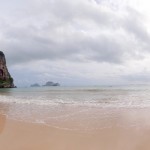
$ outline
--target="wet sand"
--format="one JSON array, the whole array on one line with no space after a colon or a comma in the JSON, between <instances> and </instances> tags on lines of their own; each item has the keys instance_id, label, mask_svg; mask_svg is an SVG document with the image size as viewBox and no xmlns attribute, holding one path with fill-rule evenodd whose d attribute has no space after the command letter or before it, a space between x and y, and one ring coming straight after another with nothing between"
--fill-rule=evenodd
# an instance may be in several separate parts
<instances>
[{"instance_id":1,"label":"wet sand","mask_svg":"<svg viewBox=\"0 0 150 150\"><path fill-rule=\"evenodd\" d=\"M22 121L18 121L7 119L5 115L1 114L0 117L0 150L150 150L150 123L148 115L149 109L131 109L129 110L127 109L122 111L118 110L117 111L116 115L108 117L106 122L102 119L97 119L97 122L90 125L92 130L84 130L84 128L80 128L80 130L69 130L60 127L65 127L65 122L63 125L59 124L59 128L54 126L47 126L43 124L33 123L29 123ZM69 121L71 125L75 123L71 119ZM110 111L112 110L108 109L104 111ZM104 126L97 126L96 124ZM87 126L85 123L85 127ZM117 113L119 116L118 118ZM109 124L109 126L106 125Z\"/></svg>"}]
</instances>

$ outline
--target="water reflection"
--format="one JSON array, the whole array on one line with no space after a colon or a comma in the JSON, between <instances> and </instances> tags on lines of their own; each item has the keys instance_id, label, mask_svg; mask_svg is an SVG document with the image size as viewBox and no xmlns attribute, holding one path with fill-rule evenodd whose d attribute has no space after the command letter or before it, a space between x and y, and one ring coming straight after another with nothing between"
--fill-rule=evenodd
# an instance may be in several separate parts
<instances>
[{"instance_id":1,"label":"water reflection","mask_svg":"<svg viewBox=\"0 0 150 150\"><path fill-rule=\"evenodd\" d=\"M13 91L13 89L9 88L0 88L0 94L1 96L5 96L12 95Z\"/></svg>"},{"instance_id":2,"label":"water reflection","mask_svg":"<svg viewBox=\"0 0 150 150\"><path fill-rule=\"evenodd\" d=\"M6 123L6 115L8 111L8 107L9 109L8 104L6 104L0 103L0 135L3 131Z\"/></svg>"}]
</instances>

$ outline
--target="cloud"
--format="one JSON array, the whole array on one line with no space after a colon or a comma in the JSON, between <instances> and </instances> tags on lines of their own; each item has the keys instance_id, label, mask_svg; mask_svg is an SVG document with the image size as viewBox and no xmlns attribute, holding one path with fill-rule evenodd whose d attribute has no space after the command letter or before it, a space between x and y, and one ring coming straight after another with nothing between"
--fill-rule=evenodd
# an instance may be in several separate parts
<instances>
[{"instance_id":1,"label":"cloud","mask_svg":"<svg viewBox=\"0 0 150 150\"><path fill-rule=\"evenodd\" d=\"M55 68L59 63L64 62L69 63L79 67L83 63L85 68L88 67L89 63L95 63L101 65L109 64L113 66L110 72L118 65L125 66L130 61L145 59L149 53L149 40L150 38L146 22L143 14L136 8L127 1L121 1L113 2L115 1L91 0L78 0L74 1L68 0L25 0L20 1L18 0L13 0L10 2L7 0L1 2L0 11L1 9L0 18L0 26L1 30L0 35L0 49L4 51L6 55L9 67L11 67L14 73L16 66L20 65L19 72L25 63L30 63L31 68L38 62L45 61L48 63L53 64L50 68ZM77 75L80 76L82 72L81 70L76 68L80 73ZM53 71L54 77L59 72ZM60 75L64 73L60 72ZM78 66L77 63L81 64Z\"/></svg>"},{"instance_id":2,"label":"cloud","mask_svg":"<svg viewBox=\"0 0 150 150\"><path fill-rule=\"evenodd\" d=\"M65 0L47 1L45 0L42 4L41 1L23 2L14 7L10 8L10 12L16 8L14 14L18 14L15 16L9 14L4 21L5 24L2 24L1 27L3 29L1 37L1 48L5 50L11 63L11 64L31 61L44 59L48 59L52 60L59 59L72 60L81 59L85 60L86 59L94 61L115 63L124 62L124 54L128 53L128 55L132 54L139 49L139 47L136 49L138 39L145 41L149 41L149 36L144 28L143 24L139 17L138 13L131 9L126 10L126 12L121 12L122 14L118 15L118 12L111 9L111 8L88 1L80 0L82 1L71 1ZM126 45L131 45L125 50ZM19 9L19 6L21 6L23 10ZM132 35L135 35L133 40ZM128 38L130 38L130 43Z\"/></svg>"}]
</instances>

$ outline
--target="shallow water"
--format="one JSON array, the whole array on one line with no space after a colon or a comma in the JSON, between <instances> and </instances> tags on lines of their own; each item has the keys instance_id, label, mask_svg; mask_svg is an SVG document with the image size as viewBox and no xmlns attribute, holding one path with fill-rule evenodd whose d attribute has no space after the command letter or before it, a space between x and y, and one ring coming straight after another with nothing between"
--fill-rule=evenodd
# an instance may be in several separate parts
<instances>
[{"instance_id":1,"label":"shallow water","mask_svg":"<svg viewBox=\"0 0 150 150\"><path fill-rule=\"evenodd\" d=\"M68 130L87 130L91 131L97 129L110 128L112 125L112 120L118 127L120 126L126 128L126 122L128 122L130 126L136 126L141 127L144 120L146 126L150 125L148 116L150 104L150 86L118 86L116 87L53 87L31 88L3 89L0 90L0 113L7 115L8 118L16 120L38 123L65 129ZM101 124L98 123L101 121Z\"/></svg>"},{"instance_id":2,"label":"shallow water","mask_svg":"<svg viewBox=\"0 0 150 150\"><path fill-rule=\"evenodd\" d=\"M104 107L149 107L150 105L150 86L126 86L122 87L117 86L115 87L53 87L31 88L27 88L5 89L1 89L0 92L0 102L10 103L25 104L46 105L57 105L61 104L84 105Z\"/></svg>"},{"instance_id":3,"label":"shallow water","mask_svg":"<svg viewBox=\"0 0 150 150\"><path fill-rule=\"evenodd\" d=\"M71 87L29 88L7 89L0 89L0 149L9 150L15 150L19 149L26 150L39 150L43 149L47 150L51 149L56 150L110 150L149 150L150 146L149 142L150 136L150 121L149 117L150 111L150 86L120 86L115 87Z\"/></svg>"}]
</instances>

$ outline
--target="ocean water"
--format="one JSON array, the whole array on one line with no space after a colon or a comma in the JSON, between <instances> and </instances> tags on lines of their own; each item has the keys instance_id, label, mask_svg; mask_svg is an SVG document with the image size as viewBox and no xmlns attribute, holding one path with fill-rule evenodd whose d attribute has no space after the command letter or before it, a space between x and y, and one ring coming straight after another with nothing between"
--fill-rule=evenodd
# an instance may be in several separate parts
<instances>
[{"instance_id":1,"label":"ocean water","mask_svg":"<svg viewBox=\"0 0 150 150\"><path fill-rule=\"evenodd\" d=\"M103 107L150 107L150 86L116 86L112 87L46 87L30 88L26 88L4 89L0 89L0 102L10 104L14 103L19 104L32 104L41 106L44 105L59 105L63 104L78 105L83 105Z\"/></svg>"},{"instance_id":2,"label":"ocean water","mask_svg":"<svg viewBox=\"0 0 150 150\"><path fill-rule=\"evenodd\" d=\"M150 86L115 86L113 87L50 87L28 88L4 89L0 89L0 113L5 114L8 118L17 120L43 124L51 126L60 127L59 125L61 124L61 128L68 129L69 131L70 128L75 130L81 128L92 130L94 126L94 128L109 127L111 123L111 119L107 119L108 117L113 119L118 117L118 110L122 110L123 114L127 109L132 111L127 115L138 116L134 110L140 110L144 108L150 109ZM103 120L104 124L103 126L98 124L98 120ZM130 124L132 125L138 124L135 121ZM71 120L73 123L73 127L70 123Z\"/></svg>"}]
</instances>

